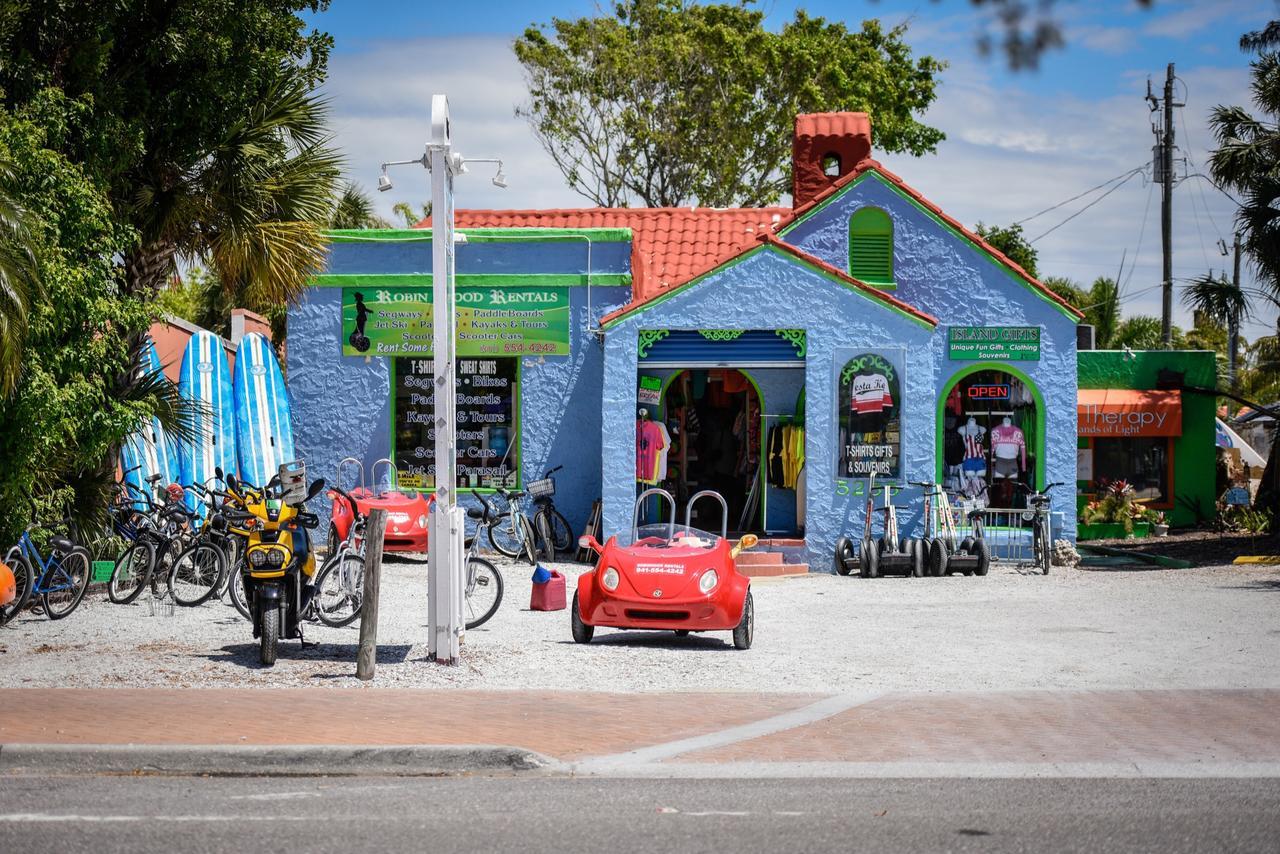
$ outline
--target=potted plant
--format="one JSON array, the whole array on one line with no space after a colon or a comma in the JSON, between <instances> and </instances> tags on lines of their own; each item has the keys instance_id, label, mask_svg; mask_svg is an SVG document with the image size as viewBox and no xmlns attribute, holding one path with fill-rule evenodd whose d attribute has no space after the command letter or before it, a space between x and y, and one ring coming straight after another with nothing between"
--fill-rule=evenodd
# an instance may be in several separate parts
<instances>
[{"instance_id":1,"label":"potted plant","mask_svg":"<svg viewBox=\"0 0 1280 854\"><path fill-rule=\"evenodd\" d=\"M1168 535L1169 527L1164 512L1160 511L1154 511L1150 516L1153 535L1157 537L1164 537Z\"/></svg>"},{"instance_id":2,"label":"potted plant","mask_svg":"<svg viewBox=\"0 0 1280 854\"><path fill-rule=\"evenodd\" d=\"M1122 479L1105 485L1098 498L1090 502L1082 509L1080 517L1081 524L1078 536L1080 540L1095 539L1144 537L1150 534L1149 509L1136 500L1132 486Z\"/></svg>"}]
</instances>

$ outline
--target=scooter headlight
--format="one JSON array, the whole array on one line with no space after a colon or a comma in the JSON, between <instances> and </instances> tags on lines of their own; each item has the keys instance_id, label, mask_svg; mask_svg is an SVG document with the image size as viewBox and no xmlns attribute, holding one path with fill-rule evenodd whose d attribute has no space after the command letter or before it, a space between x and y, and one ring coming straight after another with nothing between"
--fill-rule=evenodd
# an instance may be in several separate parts
<instances>
[{"instance_id":1,"label":"scooter headlight","mask_svg":"<svg viewBox=\"0 0 1280 854\"><path fill-rule=\"evenodd\" d=\"M620 578L618 571L612 567L607 567L602 577L602 583L605 588L610 591L616 590L619 584Z\"/></svg>"},{"instance_id":2,"label":"scooter headlight","mask_svg":"<svg viewBox=\"0 0 1280 854\"><path fill-rule=\"evenodd\" d=\"M702 593L709 593L718 584L718 574L714 569L710 569L703 573L699 580L699 587Z\"/></svg>"},{"instance_id":3,"label":"scooter headlight","mask_svg":"<svg viewBox=\"0 0 1280 854\"><path fill-rule=\"evenodd\" d=\"M257 567L263 566L267 560L267 556L264 550L254 550L249 553L249 561L252 566Z\"/></svg>"},{"instance_id":4,"label":"scooter headlight","mask_svg":"<svg viewBox=\"0 0 1280 854\"><path fill-rule=\"evenodd\" d=\"M277 548L271 550L268 554L268 563L273 567L281 567L284 562L284 554L283 550Z\"/></svg>"}]
</instances>

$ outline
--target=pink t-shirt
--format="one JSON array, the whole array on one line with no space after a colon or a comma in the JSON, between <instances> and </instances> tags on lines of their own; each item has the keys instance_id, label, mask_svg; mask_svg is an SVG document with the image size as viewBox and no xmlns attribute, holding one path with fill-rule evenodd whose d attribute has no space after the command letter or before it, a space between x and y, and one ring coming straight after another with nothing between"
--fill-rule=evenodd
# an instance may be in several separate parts
<instances>
[{"instance_id":1,"label":"pink t-shirt","mask_svg":"<svg viewBox=\"0 0 1280 854\"><path fill-rule=\"evenodd\" d=\"M1026 451L1024 435L1020 429L1012 425L1002 425L992 428L990 434L992 449L998 459L1016 459L1020 452L1022 468L1026 468Z\"/></svg>"},{"instance_id":2,"label":"pink t-shirt","mask_svg":"<svg viewBox=\"0 0 1280 854\"><path fill-rule=\"evenodd\" d=\"M659 453L665 446L662 429L655 422L646 419L637 421L636 428L636 480L647 483L654 483L657 464Z\"/></svg>"}]
</instances>

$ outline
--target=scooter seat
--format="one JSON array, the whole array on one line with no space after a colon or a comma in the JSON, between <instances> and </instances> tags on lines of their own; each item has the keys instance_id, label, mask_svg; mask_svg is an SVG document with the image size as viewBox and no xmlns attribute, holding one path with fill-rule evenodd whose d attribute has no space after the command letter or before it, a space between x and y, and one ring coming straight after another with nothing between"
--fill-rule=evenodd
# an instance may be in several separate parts
<instances>
[{"instance_id":1,"label":"scooter seat","mask_svg":"<svg viewBox=\"0 0 1280 854\"><path fill-rule=\"evenodd\" d=\"M63 536L53 536L50 541L54 548L63 553L68 553L75 548L75 543L69 539Z\"/></svg>"}]
</instances>

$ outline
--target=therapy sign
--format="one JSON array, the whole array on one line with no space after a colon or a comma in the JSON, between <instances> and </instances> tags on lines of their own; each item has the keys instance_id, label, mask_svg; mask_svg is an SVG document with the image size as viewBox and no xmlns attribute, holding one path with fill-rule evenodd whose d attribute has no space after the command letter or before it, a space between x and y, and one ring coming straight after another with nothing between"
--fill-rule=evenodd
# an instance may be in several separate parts
<instances>
[{"instance_id":1,"label":"therapy sign","mask_svg":"<svg viewBox=\"0 0 1280 854\"><path fill-rule=\"evenodd\" d=\"M1004 326L990 327L950 326L948 332L948 351L950 360L1037 361L1040 357L1040 328Z\"/></svg>"},{"instance_id":2,"label":"therapy sign","mask_svg":"<svg viewBox=\"0 0 1280 854\"><path fill-rule=\"evenodd\" d=\"M570 298L567 288L523 287L459 287L456 291L457 356L569 355ZM434 319L431 288L377 287L343 287L342 322L343 354L347 356L431 356Z\"/></svg>"}]
</instances>

